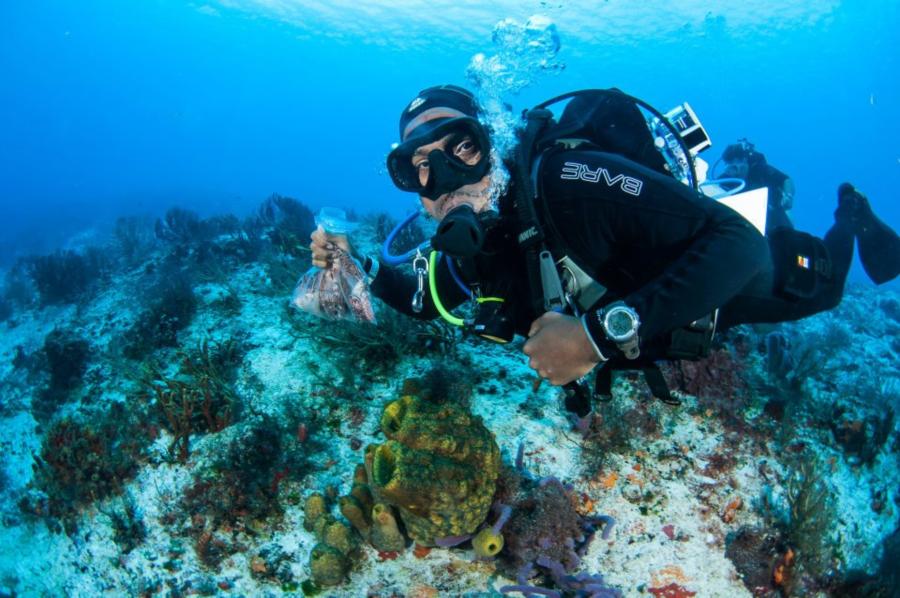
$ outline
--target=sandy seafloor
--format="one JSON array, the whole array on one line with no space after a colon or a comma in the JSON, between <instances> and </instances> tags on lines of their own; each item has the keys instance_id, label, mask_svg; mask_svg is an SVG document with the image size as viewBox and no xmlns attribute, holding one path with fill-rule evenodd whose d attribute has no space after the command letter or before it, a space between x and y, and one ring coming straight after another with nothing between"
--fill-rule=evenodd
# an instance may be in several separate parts
<instances>
[{"instance_id":1,"label":"sandy seafloor","mask_svg":"<svg viewBox=\"0 0 900 598\"><path fill-rule=\"evenodd\" d=\"M703 597L752 596L725 552L726 536L742 526L766 526L760 496L784 492L797 445L816 456L828 474L821 477L840 516L830 524L828 542L839 551L842 570L878 571L882 542L900 523L900 469L896 428L870 464L854 464L829 430L812 424L813 416L843 404L861 420L887 409L871 400L896 401L898 385L898 293L859 287L833 312L784 326L784 333L794 339L840 336L846 343L817 354L822 361L789 399L806 405L778 423L763 406L770 400L762 333L745 330L732 337L753 348L737 358L747 385L736 398L731 387L710 385L705 400L682 392L683 406L671 407L651 399L641 379L619 378L613 403L600 406L601 413L619 414L635 409L657 425L628 430L624 439L608 450L583 441L565 417L558 390L545 384L536 389L519 342L504 348L468 340L457 343L458 357L479 372L471 406L493 432L507 462L524 441L526 469L537 475L557 477L572 484L584 507L617 521L609 538L593 541L580 570L600 573L626 596L638 596L674 584ZM341 415L348 405L364 408L364 421L340 420L334 432L319 427L305 440L322 447L307 475L282 482L278 495L284 516L254 523L252 533L239 534L244 549L225 558L218 569L203 566L193 552L191 538L171 531L185 522L163 522L196 470L213 456L230 430L192 437L187 463L166 458L171 437L164 431L148 448L136 475L123 490L137 502L147 536L127 554L116 544L108 515L118 497L107 497L80 510L78 530L69 536L39 517L23 514L16 504L32 479L33 454L40 454L42 437L29 408L36 389L12 363L18 346L27 354L39 351L46 335L58 326L76 327L91 345L93 356L83 380L95 402L135 400L115 362L104 358L106 346L136 318L135 285L140 284L140 267L119 273L87 304L54 306L15 312L0 334L0 389L4 404L0 432L7 480L3 492L0 544L0 596L108 596L208 594L243 596L303 595L297 586L309 577L308 558L316 539L303 528L302 497L333 484L341 494L349 490L353 469L368 442L381 442L378 425L383 404L397 397L401 380L442 364L440 356L411 357L363 388L344 388L343 397L317 392L316 376L328 375L341 353L321 350L313 339L297 335L284 318L287 296L259 292L267 277L258 264L247 263L228 276L243 301L237 314L225 316L215 308L215 299L228 290L216 281L195 286L200 311L178 338L183 347L240 336L247 347L234 387L253 413L278 415L287 401L307 411ZM418 557L411 548L391 560L367 546L345 584L322 591L327 596L490 596L510 581L498 575L493 562L475 562L471 548L437 549ZM275 551L293 579L293 585L255 574L260 548ZM708 468L717 455L734 457L727 467ZM61 406L60 414L78 410L77 401ZM174 360L172 348L158 354Z\"/></svg>"}]
</instances>

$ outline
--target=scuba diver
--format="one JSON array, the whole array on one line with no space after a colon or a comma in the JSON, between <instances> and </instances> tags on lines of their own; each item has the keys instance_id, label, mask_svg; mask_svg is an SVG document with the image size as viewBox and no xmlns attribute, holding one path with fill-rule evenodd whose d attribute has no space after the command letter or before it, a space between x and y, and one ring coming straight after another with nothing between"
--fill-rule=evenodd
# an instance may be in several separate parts
<instances>
[{"instance_id":1,"label":"scuba diver","mask_svg":"<svg viewBox=\"0 0 900 598\"><path fill-rule=\"evenodd\" d=\"M756 150L753 144L745 138L726 147L720 159L726 164L722 177L745 181L744 191L766 187L768 191L768 206L766 234L778 228L794 228L788 213L792 208L795 191L793 180L787 175L768 163L764 154Z\"/></svg>"},{"instance_id":2,"label":"scuba diver","mask_svg":"<svg viewBox=\"0 0 900 598\"><path fill-rule=\"evenodd\" d=\"M872 258L876 283L890 280L900 271L900 238L874 215L865 196L847 182L839 187L835 223L823 240L787 228L768 239L742 215L673 176L632 97L614 89L575 93L557 121L547 109L530 110L513 158L502 164L509 173L509 186L493 197L498 172L487 129L479 120L480 108L473 94L460 87L445 85L422 90L402 111L399 124L400 141L388 155L388 170L396 187L418 195L424 212L438 222L428 259L425 246L404 256L403 264L413 263L414 277L392 266L387 241L381 260L357 254L347 236L314 231L310 245L314 266L327 267L340 250L356 256L369 278L371 291L393 308L414 318L431 319L441 316L493 341L507 342L516 334L528 337L523 348L532 369L554 385L576 386L599 365L595 395L608 394L612 370L642 369L655 396L667 398L655 360L696 358L707 354L714 333L739 323L791 321L833 308L840 302L856 239L878 237L886 252ZM454 317L449 311L471 299L477 307L473 318ZM585 416L590 402L566 400L569 410Z\"/></svg>"}]
</instances>

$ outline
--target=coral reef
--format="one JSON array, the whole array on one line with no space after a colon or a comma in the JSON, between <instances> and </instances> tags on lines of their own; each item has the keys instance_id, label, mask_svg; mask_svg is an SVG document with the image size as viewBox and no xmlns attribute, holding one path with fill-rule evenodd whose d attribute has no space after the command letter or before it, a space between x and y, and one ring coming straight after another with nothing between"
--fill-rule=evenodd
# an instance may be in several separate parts
<instances>
[{"instance_id":1,"label":"coral reef","mask_svg":"<svg viewBox=\"0 0 900 598\"><path fill-rule=\"evenodd\" d=\"M195 212L181 208L173 207L168 210L163 218L157 219L154 229L156 237L177 246L186 246L205 239L208 228Z\"/></svg>"},{"instance_id":2,"label":"coral reef","mask_svg":"<svg viewBox=\"0 0 900 598\"><path fill-rule=\"evenodd\" d=\"M211 462L197 473L181 499L178 510L190 523L184 531L194 540L194 549L198 558L205 566L215 569L232 553L246 551L245 534L253 535L253 529L264 521L280 518L284 510L278 498L282 483L302 478L310 469L309 456L320 447L310 442L300 443L291 438L290 432L268 417L249 421L229 429L228 437Z\"/></svg>"},{"instance_id":3,"label":"coral reef","mask_svg":"<svg viewBox=\"0 0 900 598\"><path fill-rule=\"evenodd\" d=\"M524 470L523 446L520 447L515 470L505 468L496 500L511 506L511 514L503 529L504 546L499 555L499 566L503 572L517 581L516 585L500 588L503 593L517 592L553 596L571 595L601 598L622 596L619 591L606 585L602 576L583 573L576 575L571 574L581 566L581 559L597 531L602 531L603 538L608 538L613 524L612 518L602 516L591 517L580 514L576 508L577 499L571 489L553 477L535 479ZM558 589L530 585L528 581L536 577Z\"/></svg>"},{"instance_id":4,"label":"coral reef","mask_svg":"<svg viewBox=\"0 0 900 598\"><path fill-rule=\"evenodd\" d=\"M670 378L674 380L677 387L690 394L697 397L697 410L718 417L728 428L746 432L748 427L742 415L752 398L752 392L747 379L746 368L738 347L724 346L715 349L704 359L697 361L680 361L671 366Z\"/></svg>"},{"instance_id":5,"label":"coral reef","mask_svg":"<svg viewBox=\"0 0 900 598\"><path fill-rule=\"evenodd\" d=\"M726 555L733 563L745 586L756 596L769 596L773 598L779 595L779 587L785 587L789 585L788 571L792 561L786 565L787 555L793 553L786 541L775 531L770 533L758 528L743 527L729 534L726 540Z\"/></svg>"},{"instance_id":6,"label":"coral reef","mask_svg":"<svg viewBox=\"0 0 900 598\"><path fill-rule=\"evenodd\" d=\"M309 243L309 236L315 228L315 223L313 213L307 206L295 199L277 194L273 194L259 206L256 223L267 228L270 243L282 253L296 257L305 250Z\"/></svg>"},{"instance_id":7,"label":"coral reef","mask_svg":"<svg viewBox=\"0 0 900 598\"><path fill-rule=\"evenodd\" d=\"M822 378L831 375L834 370L827 357L835 354L845 348L850 341L849 334L843 327L829 319L828 324L815 331L805 333L801 335L783 327L779 330L768 334L765 338L766 371L774 392L789 396L803 392L804 383L812 378Z\"/></svg>"},{"instance_id":8,"label":"coral reef","mask_svg":"<svg viewBox=\"0 0 900 598\"><path fill-rule=\"evenodd\" d=\"M390 374L404 358L417 355L433 355L450 356L454 354L457 341L456 331L448 324L438 321L422 321L413 319L388 309L380 311L378 315L378 325L345 321L324 321L286 307L285 317L298 337L314 341L334 355L334 364L342 386L354 385ZM336 376L332 371L329 376Z\"/></svg>"},{"instance_id":9,"label":"coral reef","mask_svg":"<svg viewBox=\"0 0 900 598\"><path fill-rule=\"evenodd\" d=\"M316 586L323 587L339 585L345 580L357 556L358 542L352 528L346 523L335 519L330 512L331 506L324 495L316 493L307 498L304 508L304 527L314 533L318 542L312 549L309 560L311 579Z\"/></svg>"},{"instance_id":10,"label":"coral reef","mask_svg":"<svg viewBox=\"0 0 900 598\"><path fill-rule=\"evenodd\" d=\"M68 400L71 394L81 383L86 370L90 354L90 345L71 330L57 328L46 336L40 355L49 379L46 387L37 393L32 402L32 413L38 421L47 421L53 416L60 405Z\"/></svg>"},{"instance_id":11,"label":"coral reef","mask_svg":"<svg viewBox=\"0 0 900 598\"><path fill-rule=\"evenodd\" d=\"M828 424L835 440L842 449L850 464L871 466L893 432L894 428L894 411L890 406L886 406L881 414L872 414L863 419L853 417L843 406L835 406Z\"/></svg>"},{"instance_id":12,"label":"coral reef","mask_svg":"<svg viewBox=\"0 0 900 598\"><path fill-rule=\"evenodd\" d=\"M790 474L785 485L785 496L789 507L787 521L782 521L787 540L798 549L798 565L814 576L820 577L829 574L837 559L835 552L837 545L832 536L833 531L833 523L837 518L834 499L825 479L822 475L824 468L811 454L799 460Z\"/></svg>"},{"instance_id":13,"label":"coral reef","mask_svg":"<svg viewBox=\"0 0 900 598\"><path fill-rule=\"evenodd\" d=\"M167 377L157 367L147 365L142 382L145 392L140 395L141 399L155 409L160 418L160 422L173 437L168 451L182 462L188 460L190 435L221 431L238 420L240 416L240 399L232 388L232 374L242 358L242 352L237 342L233 340L222 343L202 342L194 352L180 352L181 363L179 374L174 377Z\"/></svg>"},{"instance_id":14,"label":"coral reef","mask_svg":"<svg viewBox=\"0 0 900 598\"><path fill-rule=\"evenodd\" d=\"M66 391L70 390L79 384L86 369L90 351L90 346L85 340L75 335L73 331L56 328L46 336L43 348L43 352L50 378L50 388Z\"/></svg>"},{"instance_id":15,"label":"coral reef","mask_svg":"<svg viewBox=\"0 0 900 598\"><path fill-rule=\"evenodd\" d=\"M176 210L160 221L159 238L146 218L120 219L108 248L50 255L84 268L96 256L97 274L65 300L39 289L28 257L7 271L2 296L12 311L0 341L0 496L8 501L0 511L0 595L298 595L444 596L494 594L557 596L751 596L890 596L896 580L900 435L897 431L900 300L890 288L848 289L845 301L832 313L772 328L741 327L728 332L706 361L669 368L670 379L683 384L680 409L651 400L644 383L627 372L617 376L613 401L601 405L571 433L557 389L533 385L519 344L485 347L441 324L424 323L381 309L379 327L335 325L287 311L289 291L308 266L311 211L294 200L270 198L251 218L207 217ZM368 254L394 222L364 217L356 239ZM500 464L495 445L524 443L534 470L547 478L525 473L522 453L515 468ZM415 227L392 248L399 252L428 235ZM430 370L430 374L398 392L396 379ZM611 520L595 514L614 513L617 533L610 535Z\"/></svg>"},{"instance_id":16,"label":"coral reef","mask_svg":"<svg viewBox=\"0 0 900 598\"><path fill-rule=\"evenodd\" d=\"M121 217L116 220L113 231L113 235L116 247L126 266L137 264L147 257L155 244L154 228L151 220L146 217L131 216L129 217Z\"/></svg>"},{"instance_id":17,"label":"coral reef","mask_svg":"<svg viewBox=\"0 0 900 598\"><path fill-rule=\"evenodd\" d=\"M33 486L45 496L36 502L33 495L26 495L20 505L25 511L37 516L47 516L63 519L68 530L75 529L75 515L80 508L92 502L121 492L125 482L135 474L142 451L149 440L120 404L114 403L101 418L67 417L54 424L47 433L41 448L40 456L35 460Z\"/></svg>"},{"instance_id":18,"label":"coral reef","mask_svg":"<svg viewBox=\"0 0 900 598\"><path fill-rule=\"evenodd\" d=\"M824 467L812 454L800 454L795 460L792 468L787 471L781 494L776 494L771 487L765 487L763 496L756 502L767 527L741 531L738 535L729 537L729 546L736 541L735 548L728 555L742 574L749 589L763 585L764 570L767 566L770 591L782 586L789 590L796 584L818 587L828 585L830 579L841 578L838 544L835 540L833 523L837 517L835 501L822 474ZM764 560L761 556L764 552L769 557Z\"/></svg>"},{"instance_id":19,"label":"coral reef","mask_svg":"<svg viewBox=\"0 0 900 598\"><path fill-rule=\"evenodd\" d=\"M101 510L110 519L114 533L114 540L125 555L144 542L147 532L143 513L131 495L125 494L113 504L112 510L106 511Z\"/></svg>"},{"instance_id":20,"label":"coral reef","mask_svg":"<svg viewBox=\"0 0 900 598\"><path fill-rule=\"evenodd\" d=\"M625 452L634 443L638 442L643 444L659 437L661 432L659 421L659 402L641 401L617 397L609 401L596 404L589 415L577 422L577 428L582 437L582 469L586 475L590 476L601 470L605 460L612 454ZM662 406L663 410L669 406Z\"/></svg>"},{"instance_id":21,"label":"coral reef","mask_svg":"<svg viewBox=\"0 0 900 598\"><path fill-rule=\"evenodd\" d=\"M34 256L26 260L27 269L39 294L42 305L72 303L82 298L91 290L95 288L98 281L108 271L109 263L104 253L99 248L90 248L82 254L71 250L61 251L43 256Z\"/></svg>"},{"instance_id":22,"label":"coral reef","mask_svg":"<svg viewBox=\"0 0 900 598\"><path fill-rule=\"evenodd\" d=\"M178 347L178 333L189 325L197 310L198 304L193 288L193 281L186 272L179 270L161 273L157 284L150 289L145 300L148 305L140 314L135 322L125 335L124 355L132 359L140 360L153 350L164 347Z\"/></svg>"},{"instance_id":23,"label":"coral reef","mask_svg":"<svg viewBox=\"0 0 900 598\"><path fill-rule=\"evenodd\" d=\"M5 272L2 296L4 300L12 307L22 309L28 308L35 302L37 291L29 271L29 261L24 259L20 259Z\"/></svg>"}]
</instances>

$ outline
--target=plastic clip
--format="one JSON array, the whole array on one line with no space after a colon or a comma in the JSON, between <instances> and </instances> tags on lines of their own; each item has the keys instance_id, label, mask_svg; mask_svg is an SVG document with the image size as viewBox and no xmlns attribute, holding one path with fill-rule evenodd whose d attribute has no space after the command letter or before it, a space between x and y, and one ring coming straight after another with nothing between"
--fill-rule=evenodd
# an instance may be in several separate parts
<instances>
[{"instance_id":1,"label":"plastic clip","mask_svg":"<svg viewBox=\"0 0 900 598\"><path fill-rule=\"evenodd\" d=\"M565 306L564 294L558 271L550 251L542 250L539 255L540 273L544 296L544 307L545 311L561 311Z\"/></svg>"}]
</instances>

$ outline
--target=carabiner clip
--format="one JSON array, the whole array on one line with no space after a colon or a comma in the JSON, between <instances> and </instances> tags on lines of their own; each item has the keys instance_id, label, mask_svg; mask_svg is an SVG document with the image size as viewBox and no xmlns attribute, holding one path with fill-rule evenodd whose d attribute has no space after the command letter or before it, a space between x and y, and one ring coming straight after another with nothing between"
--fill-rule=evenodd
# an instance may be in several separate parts
<instances>
[{"instance_id":1,"label":"carabiner clip","mask_svg":"<svg viewBox=\"0 0 900 598\"><path fill-rule=\"evenodd\" d=\"M413 269L417 279L417 289L412 298L411 307L415 313L421 313L423 306L425 283L428 272L428 260L417 250L415 259L413 261Z\"/></svg>"}]
</instances>

